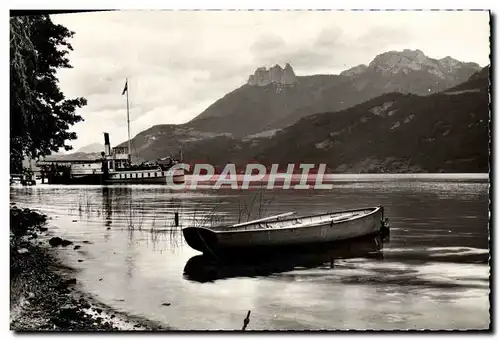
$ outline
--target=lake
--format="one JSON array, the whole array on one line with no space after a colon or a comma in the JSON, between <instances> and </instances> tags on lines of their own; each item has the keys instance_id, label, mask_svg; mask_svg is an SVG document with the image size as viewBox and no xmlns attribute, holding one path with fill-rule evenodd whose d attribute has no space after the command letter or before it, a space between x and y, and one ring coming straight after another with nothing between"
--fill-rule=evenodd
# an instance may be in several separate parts
<instances>
[{"instance_id":1,"label":"lake","mask_svg":"<svg viewBox=\"0 0 500 340\"><path fill-rule=\"evenodd\" d=\"M18 206L38 209L53 218L49 221L52 234L68 239L81 246L79 250L63 249L59 253L66 263L77 269L76 276L85 291L94 295L96 299L123 313L140 316L175 328L187 330L241 329L247 311L252 310L247 330L388 329L485 329L489 327L489 283L488 180L484 176L452 175L395 176L391 175L341 175L330 190L240 190L222 189L172 190L165 186L57 186L11 187L10 197ZM268 262L265 272L254 266L206 267L201 261L195 266L185 266L200 258L199 253L185 244L180 229L174 225L174 213L179 212L181 226L200 224L232 223L254 217L293 211L302 214L310 214L382 204L391 223L390 241L384 243L377 256L355 256L331 259L320 258L305 265L299 260L285 259L287 264ZM210 272L209 278L201 272L206 269Z\"/></svg>"}]
</instances>

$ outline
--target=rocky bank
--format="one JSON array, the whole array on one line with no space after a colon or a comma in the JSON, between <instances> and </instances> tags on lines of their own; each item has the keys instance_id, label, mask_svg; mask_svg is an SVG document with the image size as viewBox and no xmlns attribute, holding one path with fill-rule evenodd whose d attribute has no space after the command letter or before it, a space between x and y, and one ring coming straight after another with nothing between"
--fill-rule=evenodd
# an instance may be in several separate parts
<instances>
[{"instance_id":1,"label":"rocky bank","mask_svg":"<svg viewBox=\"0 0 500 340\"><path fill-rule=\"evenodd\" d=\"M46 225L47 216L28 209L22 209L12 206L10 212L10 329L19 332L58 331L84 331L88 332L97 331L159 331L167 329L150 321L119 314L112 311L109 307L94 300L92 296L87 295L79 289L78 281L72 275L72 269L65 266L56 258L52 250L58 247L68 246L73 242L55 237L49 238L46 234L49 230Z\"/></svg>"}]
</instances>

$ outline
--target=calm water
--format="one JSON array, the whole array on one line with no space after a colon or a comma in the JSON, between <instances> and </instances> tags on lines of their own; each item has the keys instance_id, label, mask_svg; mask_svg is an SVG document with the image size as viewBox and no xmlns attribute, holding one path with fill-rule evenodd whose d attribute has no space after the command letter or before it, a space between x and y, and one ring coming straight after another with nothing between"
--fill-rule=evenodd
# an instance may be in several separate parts
<instances>
[{"instance_id":1,"label":"calm water","mask_svg":"<svg viewBox=\"0 0 500 340\"><path fill-rule=\"evenodd\" d=\"M252 311L248 329L454 329L487 328L489 324L488 208L488 181L464 176L455 179L433 178L406 178L385 176L376 178L363 177L344 178L331 190L250 190L246 191L222 190L173 191L163 186L41 186L11 189L11 201L22 207L36 208L50 215L53 233L83 246L79 250L63 249L60 254L68 263L78 269L77 278L86 290L116 310L144 317L180 329L240 329L248 310ZM307 266L299 260L289 260L287 264L268 262L264 274L259 266L206 266L195 257L200 254L184 243L180 232L173 225L173 213L179 211L181 225L223 222L231 223L246 218L250 209L253 216L293 211L300 213L315 213L383 204L392 224L390 243L385 243L378 256L355 256L350 258L309 261ZM211 272L210 281L199 279L203 269ZM166 301L171 306L161 306Z\"/></svg>"}]
</instances>

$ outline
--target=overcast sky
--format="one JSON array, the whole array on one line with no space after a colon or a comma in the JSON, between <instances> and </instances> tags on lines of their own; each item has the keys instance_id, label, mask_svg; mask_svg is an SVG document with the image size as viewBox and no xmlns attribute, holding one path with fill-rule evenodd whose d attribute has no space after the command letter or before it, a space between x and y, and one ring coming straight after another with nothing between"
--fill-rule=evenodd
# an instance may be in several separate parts
<instances>
[{"instance_id":1,"label":"overcast sky","mask_svg":"<svg viewBox=\"0 0 500 340\"><path fill-rule=\"evenodd\" d=\"M432 58L451 56L462 61L472 61L484 66L489 64L489 12L420 12L266 11L209 11L126 11L67 14L51 16L54 22L65 26L75 32L70 60L73 68L59 72L60 86L67 97L85 96L89 104L79 112L86 121L74 125L79 138L72 143L75 150L90 143L103 143L103 132L109 132L112 146L127 139L125 96L120 96L128 76L132 136L156 124L175 124L187 122L227 93L244 84L257 67L290 63L298 76L320 73L335 74L362 63L367 64L378 54L391 50L419 49Z\"/></svg>"}]
</instances>

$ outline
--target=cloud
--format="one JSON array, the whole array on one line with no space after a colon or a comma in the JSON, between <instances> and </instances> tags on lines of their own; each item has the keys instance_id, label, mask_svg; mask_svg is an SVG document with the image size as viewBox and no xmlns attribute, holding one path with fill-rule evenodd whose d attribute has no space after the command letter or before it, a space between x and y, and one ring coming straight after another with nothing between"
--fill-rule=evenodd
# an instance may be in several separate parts
<instances>
[{"instance_id":1,"label":"cloud","mask_svg":"<svg viewBox=\"0 0 500 340\"><path fill-rule=\"evenodd\" d=\"M413 34L408 29L399 27L400 28L392 27L376 26L359 36L355 41L356 45L360 47L373 48L379 47L380 48L384 48L392 44L399 44L407 42L413 40Z\"/></svg>"},{"instance_id":2,"label":"cloud","mask_svg":"<svg viewBox=\"0 0 500 340\"><path fill-rule=\"evenodd\" d=\"M73 126L80 138L72 144L77 148L95 142L101 142L103 129L109 132L117 143L125 140L127 136L125 97L121 95L125 78L129 79L132 131L132 135L157 124L177 124L189 121L218 99L244 84L257 67L290 63L298 75L321 73L336 73L362 63L368 64L377 54L393 49L418 48L431 57L452 56L457 59L477 62L483 65L487 63L489 51L488 12L458 12L442 14L434 12L368 12L304 11L120 11L55 15L51 18L76 33L72 41L74 50L69 57L73 68L59 71L60 87L68 98L80 96L87 98L89 104L79 111L86 121Z\"/></svg>"},{"instance_id":3,"label":"cloud","mask_svg":"<svg viewBox=\"0 0 500 340\"><path fill-rule=\"evenodd\" d=\"M296 70L306 70L310 73L336 73L349 67L366 62L366 56L372 58L377 54L398 46L413 39L411 33L403 28L396 29L391 27L377 26L355 38L348 37L341 28L330 24L306 42L297 43L287 42L281 37L274 35L261 36L251 47L255 64L269 66L275 64L291 63Z\"/></svg>"},{"instance_id":4,"label":"cloud","mask_svg":"<svg viewBox=\"0 0 500 340\"><path fill-rule=\"evenodd\" d=\"M250 49L253 53L257 54L261 53L265 51L276 51L286 47L286 43L283 38L277 35L272 33L267 33L269 34L262 35L257 38L250 47Z\"/></svg>"},{"instance_id":5,"label":"cloud","mask_svg":"<svg viewBox=\"0 0 500 340\"><path fill-rule=\"evenodd\" d=\"M343 32L341 28L339 27L329 27L322 30L321 31L317 37L315 42L315 46L330 47L334 47L337 45L339 41L342 37Z\"/></svg>"}]
</instances>

